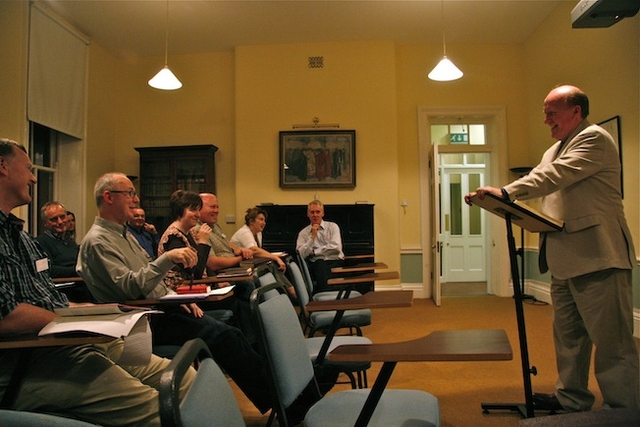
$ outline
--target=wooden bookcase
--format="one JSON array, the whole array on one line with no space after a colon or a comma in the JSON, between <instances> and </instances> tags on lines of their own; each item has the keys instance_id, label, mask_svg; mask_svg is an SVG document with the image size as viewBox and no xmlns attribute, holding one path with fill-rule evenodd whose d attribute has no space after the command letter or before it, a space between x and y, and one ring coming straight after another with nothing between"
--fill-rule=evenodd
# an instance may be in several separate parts
<instances>
[{"instance_id":1,"label":"wooden bookcase","mask_svg":"<svg viewBox=\"0 0 640 427\"><path fill-rule=\"evenodd\" d=\"M215 178L215 154L218 149L215 145L188 145L186 146L142 147L135 148L140 154L140 179L138 185L138 190L141 207L145 210L147 222L154 224L161 234L171 222L169 207L170 195L177 189L194 191L198 193L205 192L216 192Z\"/></svg>"}]
</instances>

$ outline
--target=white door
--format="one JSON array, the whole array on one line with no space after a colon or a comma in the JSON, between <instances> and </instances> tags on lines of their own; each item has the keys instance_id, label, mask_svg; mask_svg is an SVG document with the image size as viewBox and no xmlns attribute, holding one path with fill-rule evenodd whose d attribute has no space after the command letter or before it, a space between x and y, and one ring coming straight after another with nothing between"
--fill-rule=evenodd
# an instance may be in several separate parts
<instances>
[{"instance_id":1,"label":"white door","mask_svg":"<svg viewBox=\"0 0 640 427\"><path fill-rule=\"evenodd\" d=\"M432 296L436 306L441 306L441 268L442 264L441 251L442 246L441 241L440 204L441 191L438 146L437 144L432 144L429 156L429 166L431 174L430 196L431 216L432 220L431 229L431 266Z\"/></svg>"},{"instance_id":2,"label":"white door","mask_svg":"<svg viewBox=\"0 0 640 427\"><path fill-rule=\"evenodd\" d=\"M485 169L474 167L460 167L441 165L441 221L442 225L441 236L442 245L441 254L443 262L442 269L442 282L483 282L487 281L486 256L486 249L485 216L480 208L476 206L468 207L463 200L464 195L485 184Z\"/></svg>"}]
</instances>

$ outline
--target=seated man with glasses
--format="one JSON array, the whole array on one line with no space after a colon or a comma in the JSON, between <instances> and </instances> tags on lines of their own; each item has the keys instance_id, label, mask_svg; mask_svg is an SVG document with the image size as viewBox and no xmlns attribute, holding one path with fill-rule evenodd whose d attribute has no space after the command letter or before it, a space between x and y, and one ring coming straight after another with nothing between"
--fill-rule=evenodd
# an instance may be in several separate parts
<instances>
[{"instance_id":1,"label":"seated man with glasses","mask_svg":"<svg viewBox=\"0 0 640 427\"><path fill-rule=\"evenodd\" d=\"M186 247L168 250L151 262L143 248L127 229L126 222L132 219L132 211L140 203L130 180L122 173L108 173L99 178L95 184L94 191L99 214L81 244L77 267L78 272L85 281L95 299L100 302L122 302L139 299L156 299L173 292L164 283L165 275L178 263L189 269L197 264L197 253L190 248ZM180 345L196 337L202 338L208 346L215 360L263 414L271 408L268 380L262 357L254 350L240 330L205 314L196 304L163 307L163 314L150 315L153 345Z\"/></svg>"}]
</instances>

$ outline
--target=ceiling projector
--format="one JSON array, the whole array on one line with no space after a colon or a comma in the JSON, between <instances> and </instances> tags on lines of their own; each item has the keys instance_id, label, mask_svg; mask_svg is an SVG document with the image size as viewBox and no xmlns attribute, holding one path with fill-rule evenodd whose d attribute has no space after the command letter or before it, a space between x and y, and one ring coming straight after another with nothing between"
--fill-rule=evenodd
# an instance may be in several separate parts
<instances>
[{"instance_id":1,"label":"ceiling projector","mask_svg":"<svg viewBox=\"0 0 640 427\"><path fill-rule=\"evenodd\" d=\"M635 16L640 8L640 0L580 0L571 12L572 28L600 28L609 27L626 17L631 17Z\"/></svg>"}]
</instances>

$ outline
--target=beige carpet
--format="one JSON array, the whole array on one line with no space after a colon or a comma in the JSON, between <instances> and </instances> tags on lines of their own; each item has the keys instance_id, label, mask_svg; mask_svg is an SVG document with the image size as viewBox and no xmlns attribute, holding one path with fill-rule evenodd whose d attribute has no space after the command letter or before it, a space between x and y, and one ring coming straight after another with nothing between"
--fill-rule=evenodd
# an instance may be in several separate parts
<instances>
[{"instance_id":1,"label":"beige carpet","mask_svg":"<svg viewBox=\"0 0 640 427\"><path fill-rule=\"evenodd\" d=\"M441 307L436 307L431 300L415 300L412 308L382 309L374 310L371 326L364 328L365 335L377 343L399 341L421 337L433 331L449 329L506 329L515 355L513 361L491 362L402 362L398 364L390 381L389 387L418 389L427 391L438 397L441 409L441 423L442 427L455 426L518 426L520 416L508 411L495 411L489 414L482 414L481 403L507 402L524 403L524 393L514 299L491 296L473 297L451 297L443 298ZM551 327L553 307L546 305L524 304L530 363L537 368L539 375L532 377L533 391L553 393L556 373ZM232 384L248 426L265 426L269 416L262 416L241 392ZM592 372L590 387L597 397L595 408L602 404L601 396ZM374 364L369 371L370 385L375 379L381 364ZM349 388L344 385L337 385L330 393Z\"/></svg>"}]
</instances>

